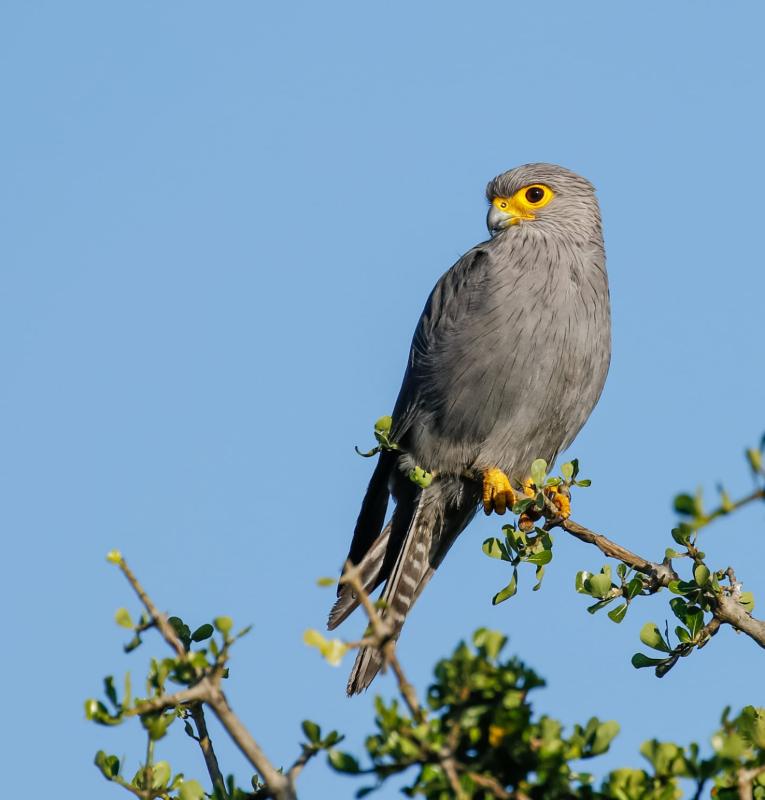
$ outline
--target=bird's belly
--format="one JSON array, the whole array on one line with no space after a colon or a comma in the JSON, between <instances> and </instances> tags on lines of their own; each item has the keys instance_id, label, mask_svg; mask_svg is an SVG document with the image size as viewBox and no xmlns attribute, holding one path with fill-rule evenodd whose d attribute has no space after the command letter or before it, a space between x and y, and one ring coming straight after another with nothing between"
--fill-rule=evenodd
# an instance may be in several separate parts
<instances>
[{"instance_id":1,"label":"bird's belly","mask_svg":"<svg viewBox=\"0 0 765 800\"><path fill-rule=\"evenodd\" d=\"M433 378L424 421L412 433L412 452L417 462L432 470L455 474L467 470L497 466L519 481L526 476L534 458L543 458L551 464L559 451L568 445L587 419L601 392L610 359L610 341L608 319L602 324L558 313L556 317L539 315L525 336L511 340L501 328L478 344L459 346Z\"/></svg>"}]
</instances>

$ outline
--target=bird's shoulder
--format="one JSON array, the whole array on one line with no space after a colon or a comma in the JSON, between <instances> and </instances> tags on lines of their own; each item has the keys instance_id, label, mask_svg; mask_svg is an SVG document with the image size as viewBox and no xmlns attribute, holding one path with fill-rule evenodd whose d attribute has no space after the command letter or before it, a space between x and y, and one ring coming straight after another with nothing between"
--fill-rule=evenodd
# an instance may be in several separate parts
<instances>
[{"instance_id":1,"label":"bird's shoulder","mask_svg":"<svg viewBox=\"0 0 765 800\"><path fill-rule=\"evenodd\" d=\"M486 242L474 247L458 259L437 281L427 300L420 319L417 333L421 336L432 334L435 330L458 322L461 316L470 311L472 298L478 297L485 288L492 274L496 257Z\"/></svg>"}]
</instances>

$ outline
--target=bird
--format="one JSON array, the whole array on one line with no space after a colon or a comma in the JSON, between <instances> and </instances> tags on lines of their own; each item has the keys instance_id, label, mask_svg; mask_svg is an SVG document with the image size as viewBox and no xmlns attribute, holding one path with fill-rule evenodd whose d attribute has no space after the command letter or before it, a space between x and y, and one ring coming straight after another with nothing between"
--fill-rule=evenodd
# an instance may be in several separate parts
<instances>
[{"instance_id":1,"label":"bird","mask_svg":"<svg viewBox=\"0 0 765 800\"><path fill-rule=\"evenodd\" d=\"M346 563L354 566L365 591L371 593L384 583L379 607L393 638L398 638L408 612L454 543L480 509L501 514L512 507L535 459L541 458L552 466L558 453L569 446L590 415L604 387L611 356L610 298L600 212L593 184L574 172L554 164L534 163L515 167L490 180L486 189L488 238L465 253L435 284L416 326L400 391L392 413L390 438L396 449L381 449L358 515ZM371 645L360 647L346 687L349 696L366 690L384 663L379 649ZM349 585L341 580L327 626L333 631L361 602ZM427 487L409 478L415 466L432 475ZM391 496L396 503L389 520L385 520Z\"/></svg>"}]
</instances>

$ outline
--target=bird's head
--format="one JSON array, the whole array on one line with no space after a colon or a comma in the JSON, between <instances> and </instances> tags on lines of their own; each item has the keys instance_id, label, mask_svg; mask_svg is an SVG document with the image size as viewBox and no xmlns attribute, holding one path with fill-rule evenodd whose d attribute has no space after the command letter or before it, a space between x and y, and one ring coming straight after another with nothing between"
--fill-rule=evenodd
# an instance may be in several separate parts
<instances>
[{"instance_id":1,"label":"bird's head","mask_svg":"<svg viewBox=\"0 0 765 800\"><path fill-rule=\"evenodd\" d=\"M492 236L514 228L529 225L536 229L552 232L560 232L577 239L583 238L588 239L600 233L600 215L594 188L588 181L570 170L551 164L538 163L524 165L508 171L496 177L488 184L486 192L490 205L487 217L487 226Z\"/></svg>"}]
</instances>

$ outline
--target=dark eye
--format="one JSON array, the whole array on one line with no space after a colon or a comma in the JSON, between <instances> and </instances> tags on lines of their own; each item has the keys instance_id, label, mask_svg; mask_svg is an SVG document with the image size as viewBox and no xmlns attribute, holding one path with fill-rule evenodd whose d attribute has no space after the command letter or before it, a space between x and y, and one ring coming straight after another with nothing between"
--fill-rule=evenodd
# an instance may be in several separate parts
<instances>
[{"instance_id":1,"label":"dark eye","mask_svg":"<svg viewBox=\"0 0 765 800\"><path fill-rule=\"evenodd\" d=\"M525 194L526 200L530 203L536 204L540 202L545 196L545 192L543 188L536 186L528 188Z\"/></svg>"}]
</instances>

